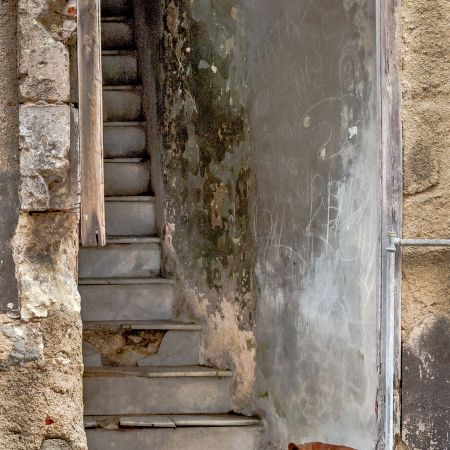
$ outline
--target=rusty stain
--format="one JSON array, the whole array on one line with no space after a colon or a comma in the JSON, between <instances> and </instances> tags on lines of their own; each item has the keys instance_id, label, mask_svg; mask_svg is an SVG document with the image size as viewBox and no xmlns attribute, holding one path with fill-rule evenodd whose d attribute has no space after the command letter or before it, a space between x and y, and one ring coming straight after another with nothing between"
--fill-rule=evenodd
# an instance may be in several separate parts
<instances>
[{"instance_id":1,"label":"rusty stain","mask_svg":"<svg viewBox=\"0 0 450 450\"><path fill-rule=\"evenodd\" d=\"M52 418L48 417L44 419L44 421L47 426L54 424L55 422Z\"/></svg>"}]
</instances>

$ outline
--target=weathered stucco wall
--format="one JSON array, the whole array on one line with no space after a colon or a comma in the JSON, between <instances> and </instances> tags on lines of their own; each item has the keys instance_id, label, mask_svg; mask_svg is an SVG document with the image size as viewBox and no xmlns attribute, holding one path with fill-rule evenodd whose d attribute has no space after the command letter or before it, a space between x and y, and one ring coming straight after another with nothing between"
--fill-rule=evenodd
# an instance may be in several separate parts
<instances>
[{"instance_id":1,"label":"weathered stucco wall","mask_svg":"<svg viewBox=\"0 0 450 450\"><path fill-rule=\"evenodd\" d=\"M235 370L233 406L237 410L250 411L255 373L255 311L252 270L254 245L250 225L249 204L252 186L250 171L250 150L246 109L247 99L241 33L243 29L240 16L241 2L236 0L198 1L188 2L167 0L164 4L164 28L162 68L164 75L160 95L163 143L163 170L165 197L165 225L163 233L165 243L166 269L176 275L179 289L177 312L180 317L195 319L204 325L202 362Z\"/></svg>"},{"instance_id":2,"label":"weathered stucco wall","mask_svg":"<svg viewBox=\"0 0 450 450\"><path fill-rule=\"evenodd\" d=\"M375 101L375 3L370 1L284 1L196 0L188 2L168 0L162 4L164 22L159 99L163 146L164 228L166 271L176 274L179 288L178 315L198 320L205 325L204 362L235 370L234 407L239 411L260 413L268 423L267 433L261 448L287 448L288 442L322 441L364 448L374 448L376 439L377 343L377 307L379 276L379 183Z\"/></svg>"},{"instance_id":3,"label":"weathered stucco wall","mask_svg":"<svg viewBox=\"0 0 450 450\"><path fill-rule=\"evenodd\" d=\"M2 221L7 225L0 228L0 258L7 268L1 270L0 303L8 311L0 315L0 448L19 450L43 449L50 450L86 449L82 418L82 380L81 325L77 287L77 272L79 197L77 127L77 112L69 102L69 45L75 22L62 19L69 13L65 0L20 0L2 2L0 8L0 84L0 168Z\"/></svg>"},{"instance_id":4,"label":"weathered stucco wall","mask_svg":"<svg viewBox=\"0 0 450 450\"><path fill-rule=\"evenodd\" d=\"M442 0L412 0L402 2L403 28L403 72L402 76L403 92L404 186L404 237L421 238L450 238L450 90L450 4ZM403 439L409 449L442 449L448 447L448 437L450 410L449 376L450 308L450 279L449 275L450 251L445 249L410 249L404 252L403 263L403 308L402 315L403 361L402 403L403 409Z\"/></svg>"},{"instance_id":5,"label":"weathered stucco wall","mask_svg":"<svg viewBox=\"0 0 450 450\"><path fill-rule=\"evenodd\" d=\"M255 226L258 252L256 268L258 290L257 301L257 384L258 404L268 421L267 439L262 448L286 448L289 442L300 443L318 441L361 449L376 448L376 397L378 384L377 361L377 310L379 295L380 248L379 211L379 153L377 141L375 1L251 1L250 17L251 119L257 187Z\"/></svg>"}]
</instances>

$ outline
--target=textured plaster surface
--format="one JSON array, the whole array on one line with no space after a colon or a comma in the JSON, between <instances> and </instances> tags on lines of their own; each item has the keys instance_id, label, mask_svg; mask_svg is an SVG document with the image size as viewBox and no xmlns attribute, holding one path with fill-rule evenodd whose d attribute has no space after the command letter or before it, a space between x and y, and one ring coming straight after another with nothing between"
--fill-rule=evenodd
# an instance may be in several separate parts
<instances>
[{"instance_id":1,"label":"textured plaster surface","mask_svg":"<svg viewBox=\"0 0 450 450\"><path fill-rule=\"evenodd\" d=\"M165 1L163 78L160 93L165 201L164 240L167 272L174 272L178 279L178 314L204 323L203 362L235 370L233 407L239 411L260 413L269 425L261 448L286 448L289 442L323 441L359 448L373 448L376 440L377 341L378 229L378 160L374 103L375 45L375 3L367 1L274 1L243 2L238 0L181 2Z\"/></svg>"},{"instance_id":2,"label":"textured plaster surface","mask_svg":"<svg viewBox=\"0 0 450 450\"><path fill-rule=\"evenodd\" d=\"M413 0L402 3L403 31L403 72L402 76L403 90L404 188L404 237L421 238L450 238L450 233L450 67L450 38L448 32L450 24L450 4L442 0ZM449 350L450 302L450 250L440 249L408 249L403 256L403 299L402 322L403 354L403 441L408 449L440 449L448 447L449 437L450 397L448 388L450 368Z\"/></svg>"},{"instance_id":3,"label":"textured plaster surface","mask_svg":"<svg viewBox=\"0 0 450 450\"><path fill-rule=\"evenodd\" d=\"M233 407L239 411L250 411L255 377L255 308L253 286L252 264L254 256L251 231L249 204L252 186L249 166L250 150L246 109L247 105L246 87L242 77L244 43L241 39L242 26L236 13L239 2L233 0L184 2L167 0L164 4L164 51L163 68L165 77L161 82L161 115L164 152L162 162L165 200L164 239L167 271L173 271L178 280L177 316L196 320L204 325L202 363L234 370Z\"/></svg>"},{"instance_id":4,"label":"textured plaster surface","mask_svg":"<svg viewBox=\"0 0 450 450\"><path fill-rule=\"evenodd\" d=\"M378 383L377 362L377 309L380 261L379 248L379 161L375 99L376 71L375 1L280 1L262 0L250 2L249 23L251 111L250 124L254 141L254 164L257 181L257 198L255 214L255 230L257 242L257 404L267 421L268 430L261 448L274 449L287 448L289 442L301 443L318 441L361 449L376 448L376 399Z\"/></svg>"}]
</instances>

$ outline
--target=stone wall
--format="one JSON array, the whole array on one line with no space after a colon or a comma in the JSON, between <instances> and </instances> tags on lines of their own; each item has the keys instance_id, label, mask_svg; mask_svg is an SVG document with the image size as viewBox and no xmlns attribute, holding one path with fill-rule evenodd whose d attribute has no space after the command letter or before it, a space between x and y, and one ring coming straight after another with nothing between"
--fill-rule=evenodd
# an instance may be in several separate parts
<instances>
[{"instance_id":1,"label":"stone wall","mask_svg":"<svg viewBox=\"0 0 450 450\"><path fill-rule=\"evenodd\" d=\"M402 2L403 32L403 72L402 76L403 90L404 190L404 221L403 236L410 238L450 238L450 76L450 4L444 0L411 0ZM403 441L409 449L442 449L448 447L448 418L450 414L449 374L450 286L450 249L408 249L403 256L403 308L402 315L403 363Z\"/></svg>"},{"instance_id":2,"label":"stone wall","mask_svg":"<svg viewBox=\"0 0 450 450\"><path fill-rule=\"evenodd\" d=\"M9 205L8 215L15 221L15 230L8 240L14 277L8 277L9 289L2 289L0 305L6 305L8 311L0 316L0 387L2 402L0 413L0 448L19 450L44 449L86 449L82 418L82 372L80 304L77 289L77 274L79 194L77 110L70 103L70 81L69 46L73 43L75 27L73 2L62 0L13 0L1 3L1 21L9 27L0 33L0 46L18 51L2 52L1 82L8 81L8 87L2 90L0 114L5 115L18 132L18 141L12 134L0 150L0 168L10 170L12 179L17 181ZM14 78L5 73L5 68L15 68ZM8 242L2 228L0 241ZM10 98L3 99L5 90L10 92Z\"/></svg>"}]
</instances>

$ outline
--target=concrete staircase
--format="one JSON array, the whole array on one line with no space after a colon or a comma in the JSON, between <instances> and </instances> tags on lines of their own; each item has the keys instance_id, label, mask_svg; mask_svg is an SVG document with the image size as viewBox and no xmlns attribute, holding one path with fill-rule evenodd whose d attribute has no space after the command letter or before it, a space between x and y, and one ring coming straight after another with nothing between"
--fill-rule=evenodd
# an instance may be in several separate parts
<instances>
[{"instance_id":1,"label":"concrete staircase","mask_svg":"<svg viewBox=\"0 0 450 450\"><path fill-rule=\"evenodd\" d=\"M199 366L200 325L173 320L174 286L172 280L161 278L161 244L156 234L155 205L150 176L150 164L146 143L146 127L139 73L138 54L136 50L131 0L106 0L102 5L102 44L103 48L105 195L107 246L100 248L81 248L79 259L79 286L82 302L83 333L85 426L90 450L174 450L179 448L197 450L253 450L258 448L259 420L230 413L230 389L233 374L229 371Z\"/></svg>"}]
</instances>

